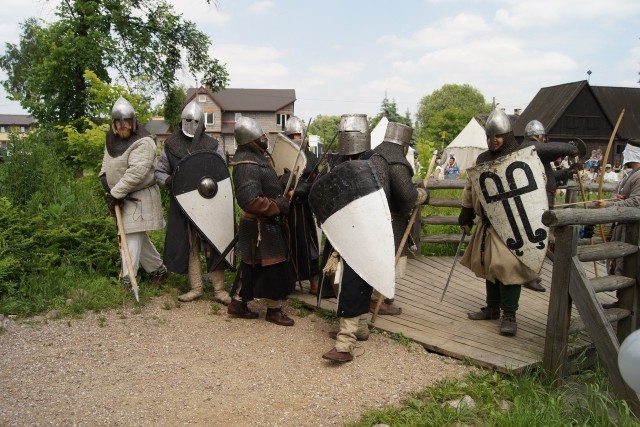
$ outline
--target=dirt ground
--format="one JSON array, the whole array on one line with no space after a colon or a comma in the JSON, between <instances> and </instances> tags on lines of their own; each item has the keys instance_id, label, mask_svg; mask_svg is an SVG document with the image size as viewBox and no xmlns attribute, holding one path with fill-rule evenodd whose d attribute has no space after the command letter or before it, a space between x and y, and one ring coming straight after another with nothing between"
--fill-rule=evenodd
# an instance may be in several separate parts
<instances>
[{"instance_id":1,"label":"dirt ground","mask_svg":"<svg viewBox=\"0 0 640 427\"><path fill-rule=\"evenodd\" d=\"M378 333L373 333L368 341L359 343L352 362L340 365L322 359L321 355L334 345L327 335L332 323L313 314L299 318L296 310L288 306L286 310L296 321L295 327L282 327L264 321L264 308L255 303L262 313L259 320L229 319L224 306L216 315L210 301L198 301L175 307L169 295L155 299L137 311L133 306L104 313L88 313L81 319L63 319L8 323L0 337L0 426L50 425L69 426L338 426L358 419L363 410L399 403L411 394L447 377L460 377L471 369L449 358L429 353L414 343L409 349Z\"/></svg>"}]
</instances>

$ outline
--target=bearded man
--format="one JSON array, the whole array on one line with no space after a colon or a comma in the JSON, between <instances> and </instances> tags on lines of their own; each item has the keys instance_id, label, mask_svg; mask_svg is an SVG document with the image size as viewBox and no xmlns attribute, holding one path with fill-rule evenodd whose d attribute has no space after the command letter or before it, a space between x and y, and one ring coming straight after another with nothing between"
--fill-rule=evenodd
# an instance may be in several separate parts
<instances>
[{"instance_id":1,"label":"bearded man","mask_svg":"<svg viewBox=\"0 0 640 427\"><path fill-rule=\"evenodd\" d=\"M111 126L106 135L105 149L99 177L105 190L108 204L111 211L114 215L116 206L120 206L125 235L119 238L126 238L134 272L129 271L124 252L121 250L121 275L123 285L130 286L132 276L136 276L140 263L146 272L152 273L152 283L159 284L165 281L168 273L158 252L146 232L164 227L159 189L154 176L154 165L156 157L156 144L144 129L138 126L133 106L121 96L113 105Z\"/></svg>"},{"instance_id":2,"label":"bearded man","mask_svg":"<svg viewBox=\"0 0 640 427\"><path fill-rule=\"evenodd\" d=\"M281 326L293 326L295 322L282 311L283 302L295 287L295 280L288 258L288 236L286 232L287 217L292 190L287 196L283 195L284 187L279 179L268 151L269 140L262 128L256 120L242 115L236 121L234 132L235 139L238 146L232 162L233 170L233 183L238 204L243 211L240 220L237 248L241 259L240 267L241 285L239 296L234 296L228 308L230 316L249 319L258 317L258 313L251 311L246 304L254 298L262 298L267 308L265 320Z\"/></svg>"},{"instance_id":3,"label":"bearded man","mask_svg":"<svg viewBox=\"0 0 640 427\"><path fill-rule=\"evenodd\" d=\"M500 319L502 309L502 318L499 331L502 335L513 336L517 333L516 312L518 307L522 284L535 279L539 274L529 268L511 251L495 229L486 215L481 202L482 195L477 193L468 177L463 194L462 208L457 221L467 235L473 226L475 215L479 217L467 249L460 262L472 271L478 277L485 279L487 306L482 308L478 312L468 313L469 320L493 320ZM515 152L521 148L514 138L511 122L506 114L501 109L495 109L490 115L485 126L488 146L488 150L480 154L476 160L476 165L498 160L507 155Z\"/></svg>"}]
</instances>

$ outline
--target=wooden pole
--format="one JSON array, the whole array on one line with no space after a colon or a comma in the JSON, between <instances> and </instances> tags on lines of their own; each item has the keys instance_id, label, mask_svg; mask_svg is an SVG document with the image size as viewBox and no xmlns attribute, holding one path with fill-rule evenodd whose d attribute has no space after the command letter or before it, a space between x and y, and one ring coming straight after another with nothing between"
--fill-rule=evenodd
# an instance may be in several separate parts
<instances>
[{"instance_id":1,"label":"wooden pole","mask_svg":"<svg viewBox=\"0 0 640 427\"><path fill-rule=\"evenodd\" d=\"M601 166L602 168L602 164L606 165L607 164L613 141L615 140L615 136L625 113L624 107L621 112L611 135ZM598 191L598 199L602 199L602 194L604 182L604 173L600 173L598 177L598 181L599 186ZM599 223L599 228L601 237L603 242L606 242L606 237L604 231L603 225Z\"/></svg>"},{"instance_id":2,"label":"wooden pole","mask_svg":"<svg viewBox=\"0 0 640 427\"><path fill-rule=\"evenodd\" d=\"M130 280L133 292L137 302L139 302L139 291L137 281L134 272L133 264L131 259L123 223L122 218L121 209L119 205L116 205L115 208L116 220L119 233L119 236L122 247L124 253Z\"/></svg>"},{"instance_id":3,"label":"wooden pole","mask_svg":"<svg viewBox=\"0 0 640 427\"><path fill-rule=\"evenodd\" d=\"M585 189L581 179L579 175L577 176L582 199L584 208L587 209L587 201ZM597 265L597 261L593 261L594 271L596 279L597 278L599 277ZM590 245L594 244L593 236L591 236L590 239Z\"/></svg>"}]
</instances>

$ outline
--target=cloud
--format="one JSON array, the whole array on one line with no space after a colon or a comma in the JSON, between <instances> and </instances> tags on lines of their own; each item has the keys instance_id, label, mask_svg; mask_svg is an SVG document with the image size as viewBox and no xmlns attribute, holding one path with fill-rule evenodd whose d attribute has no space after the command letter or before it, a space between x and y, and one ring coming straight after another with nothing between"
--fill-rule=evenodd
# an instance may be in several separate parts
<instances>
[{"instance_id":1,"label":"cloud","mask_svg":"<svg viewBox=\"0 0 640 427\"><path fill-rule=\"evenodd\" d=\"M232 87L272 88L277 87L288 87L291 85L281 86L290 75L290 68L283 63L282 59L286 57L286 52L278 50L277 48L265 46L252 46L241 44L225 44L209 49L210 56L217 58L221 63L226 64Z\"/></svg>"},{"instance_id":2,"label":"cloud","mask_svg":"<svg viewBox=\"0 0 640 427\"><path fill-rule=\"evenodd\" d=\"M264 14L269 12L273 9L274 5L274 1L265 0L261 0L263 1L259 1L255 2L249 6L249 10L254 13L257 14Z\"/></svg>"},{"instance_id":3,"label":"cloud","mask_svg":"<svg viewBox=\"0 0 640 427\"><path fill-rule=\"evenodd\" d=\"M467 40L489 32L492 28L486 23L485 19L477 15L463 13L450 18L445 18L412 34L411 38L404 38L393 35L387 35L383 36L378 39L379 43L388 45L396 49L406 50L411 49L429 49L438 48L460 44Z\"/></svg>"},{"instance_id":4,"label":"cloud","mask_svg":"<svg viewBox=\"0 0 640 427\"><path fill-rule=\"evenodd\" d=\"M217 8L213 1L210 5L203 0L181 0L179 1L171 1L174 11L179 14L183 15L183 18L196 23L198 28L202 31L208 25L223 26L231 22L232 17L229 13L225 12L224 2L221 2Z\"/></svg>"},{"instance_id":5,"label":"cloud","mask_svg":"<svg viewBox=\"0 0 640 427\"><path fill-rule=\"evenodd\" d=\"M559 24L568 25L584 20L598 20L601 24L607 21L609 25L613 25L620 20L640 12L640 3L634 0L601 1L597 0L565 0L561 1L553 0L524 1L519 0L506 0L507 7L496 10L494 22L513 28L523 29L547 27Z\"/></svg>"}]
</instances>

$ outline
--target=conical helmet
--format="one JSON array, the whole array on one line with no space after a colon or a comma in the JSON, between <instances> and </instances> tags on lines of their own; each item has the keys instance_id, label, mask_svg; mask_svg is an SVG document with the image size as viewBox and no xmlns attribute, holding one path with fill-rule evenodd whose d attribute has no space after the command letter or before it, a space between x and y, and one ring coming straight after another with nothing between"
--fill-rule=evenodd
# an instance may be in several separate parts
<instances>
[{"instance_id":1,"label":"conical helmet","mask_svg":"<svg viewBox=\"0 0 640 427\"><path fill-rule=\"evenodd\" d=\"M116 101L113 106L111 114L112 118L112 121L120 121L121 126L124 126L124 120L128 119L132 120L132 129L135 133L136 129L136 116L135 111L131 103L123 97L121 95Z\"/></svg>"},{"instance_id":2,"label":"conical helmet","mask_svg":"<svg viewBox=\"0 0 640 427\"><path fill-rule=\"evenodd\" d=\"M234 134L235 140L238 146L246 144L258 139L263 135L266 135L262 128L257 121L251 118L244 116L240 116L236 121L235 125Z\"/></svg>"},{"instance_id":3,"label":"conical helmet","mask_svg":"<svg viewBox=\"0 0 640 427\"><path fill-rule=\"evenodd\" d=\"M341 116L339 128L339 154L343 156L359 154L368 150L371 148L371 139L368 121L366 114L345 114Z\"/></svg>"},{"instance_id":4,"label":"conical helmet","mask_svg":"<svg viewBox=\"0 0 640 427\"><path fill-rule=\"evenodd\" d=\"M512 126L509 118L503 110L499 109L494 109L489 116L486 123L485 128L486 135L490 137L506 134L512 131Z\"/></svg>"},{"instance_id":5,"label":"conical helmet","mask_svg":"<svg viewBox=\"0 0 640 427\"><path fill-rule=\"evenodd\" d=\"M296 116L291 116L287 121L285 128L285 135L291 138L292 135L297 134L301 134L301 136L304 136L306 132L306 125L301 119Z\"/></svg>"},{"instance_id":6,"label":"conical helmet","mask_svg":"<svg viewBox=\"0 0 640 427\"><path fill-rule=\"evenodd\" d=\"M541 122L537 120L532 120L526 125L524 133L525 138L531 139L534 135L538 135L543 136L546 134L545 129Z\"/></svg>"},{"instance_id":7,"label":"conical helmet","mask_svg":"<svg viewBox=\"0 0 640 427\"><path fill-rule=\"evenodd\" d=\"M181 117L181 123L182 131L188 138L193 138L200 123L203 119L204 113L202 108L196 100L194 99L186 105L182 112Z\"/></svg>"}]
</instances>

